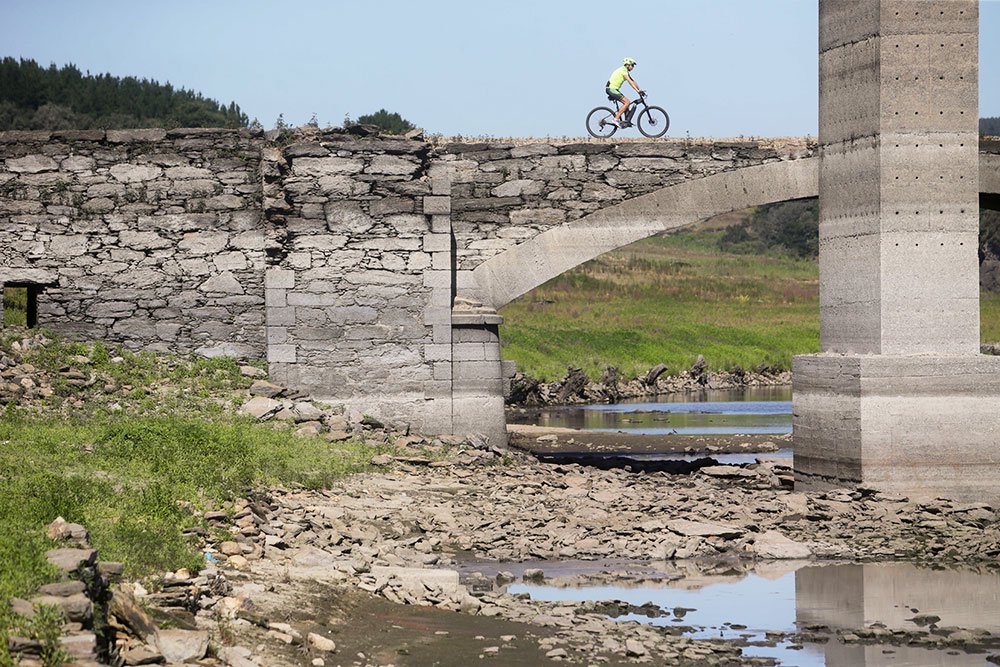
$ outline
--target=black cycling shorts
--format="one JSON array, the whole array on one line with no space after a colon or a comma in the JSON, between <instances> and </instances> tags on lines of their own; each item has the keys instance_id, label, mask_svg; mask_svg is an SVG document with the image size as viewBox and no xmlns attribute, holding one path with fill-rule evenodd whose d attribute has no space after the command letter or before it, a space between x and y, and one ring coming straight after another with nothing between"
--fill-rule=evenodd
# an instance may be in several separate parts
<instances>
[{"instance_id":1,"label":"black cycling shorts","mask_svg":"<svg viewBox=\"0 0 1000 667\"><path fill-rule=\"evenodd\" d=\"M624 95L620 91L616 90L612 90L610 87L606 87L606 92L609 98L613 98L614 99L620 101L624 99Z\"/></svg>"}]
</instances>

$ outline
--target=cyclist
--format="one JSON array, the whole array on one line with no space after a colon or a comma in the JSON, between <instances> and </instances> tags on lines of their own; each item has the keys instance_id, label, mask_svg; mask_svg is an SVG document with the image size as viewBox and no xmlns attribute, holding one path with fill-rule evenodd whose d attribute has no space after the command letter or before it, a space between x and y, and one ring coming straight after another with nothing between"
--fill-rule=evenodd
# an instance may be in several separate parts
<instances>
[{"instance_id":1,"label":"cyclist","mask_svg":"<svg viewBox=\"0 0 1000 667\"><path fill-rule=\"evenodd\" d=\"M627 81L641 96L643 92L635 81L631 78L630 73L637 64L634 59L627 57L623 61L623 66L613 71L606 84L606 92L609 98L619 101L621 105L613 120L608 122L619 127L627 127L632 124L626 120L620 120L630 105L630 100L622 94L620 90L623 84Z\"/></svg>"}]
</instances>

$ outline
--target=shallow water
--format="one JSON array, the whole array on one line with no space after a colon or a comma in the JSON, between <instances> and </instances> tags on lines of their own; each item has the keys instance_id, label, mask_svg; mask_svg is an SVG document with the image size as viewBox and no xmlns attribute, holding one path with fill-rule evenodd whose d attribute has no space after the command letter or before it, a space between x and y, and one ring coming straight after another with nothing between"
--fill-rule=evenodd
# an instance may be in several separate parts
<instances>
[{"instance_id":1,"label":"shallow water","mask_svg":"<svg viewBox=\"0 0 1000 667\"><path fill-rule=\"evenodd\" d=\"M721 638L751 642L743 649L746 655L775 658L780 664L807 667L965 665L987 665L987 653L970 654L952 649L930 649L905 645L842 643L834 633L826 643L794 644L792 639L766 640L767 631L790 633L820 625L836 630L858 630L879 622L891 629L915 631L922 627L920 615L931 614L940 617L937 627L951 626L1000 632L1000 576L960 570L932 570L905 563L823 565L787 562L763 564L751 572L679 570L681 565L569 563L540 563L549 578L544 584L518 583L508 587L510 593L525 592L535 599L553 601L623 601L637 606L651 602L667 613L659 618L630 614L618 620L685 627L684 634L697 638ZM517 574L532 564L523 564L517 569L505 567Z\"/></svg>"},{"instance_id":2,"label":"shallow water","mask_svg":"<svg viewBox=\"0 0 1000 667\"><path fill-rule=\"evenodd\" d=\"M791 387L761 387L738 390L714 390L691 394L675 394L662 396L653 401L629 401L616 404L602 404L545 408L534 414L533 424L548 427L561 427L592 431L652 435L674 434L689 435L784 434L791 433Z\"/></svg>"}]
</instances>

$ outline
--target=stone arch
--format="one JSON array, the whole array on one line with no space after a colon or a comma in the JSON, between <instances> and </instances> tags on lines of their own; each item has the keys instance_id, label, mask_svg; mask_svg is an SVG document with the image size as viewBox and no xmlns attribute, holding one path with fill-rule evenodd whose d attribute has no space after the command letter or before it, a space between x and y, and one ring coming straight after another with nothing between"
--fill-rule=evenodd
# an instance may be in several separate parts
<instances>
[{"instance_id":1,"label":"stone arch","mask_svg":"<svg viewBox=\"0 0 1000 667\"><path fill-rule=\"evenodd\" d=\"M775 162L733 170L678 184L622 202L563 226L551 229L484 262L471 272L471 288L460 290L460 296L466 296L496 310L519 296L570 269L602 254L663 231L680 228L722 213L765 204L818 196L819 157ZM986 153L980 155L980 181L981 203L985 207L1000 211L1000 155Z\"/></svg>"},{"instance_id":2,"label":"stone arch","mask_svg":"<svg viewBox=\"0 0 1000 667\"><path fill-rule=\"evenodd\" d=\"M460 296L468 296L489 308L498 309L519 296L574 267L607 252L663 231L679 228L722 213L769 203L814 197L818 196L818 175L819 157L776 162L724 172L685 182L634 198L595 212L572 223L551 229L513 248L491 258L472 271L472 288L468 291L460 289Z\"/></svg>"}]
</instances>

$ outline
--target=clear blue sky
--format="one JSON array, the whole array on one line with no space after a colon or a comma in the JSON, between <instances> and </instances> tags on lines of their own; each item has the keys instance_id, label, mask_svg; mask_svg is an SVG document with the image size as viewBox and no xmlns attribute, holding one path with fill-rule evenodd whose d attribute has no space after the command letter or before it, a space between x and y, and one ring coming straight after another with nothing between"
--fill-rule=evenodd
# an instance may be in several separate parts
<instances>
[{"instance_id":1,"label":"clear blue sky","mask_svg":"<svg viewBox=\"0 0 1000 667\"><path fill-rule=\"evenodd\" d=\"M271 128L280 112L289 124L304 124L314 112L323 126L386 107L431 132L472 136L581 136L586 112L604 100L603 83L625 55L639 60L633 76L672 117L671 136L765 136L817 134L817 0L638 0L623 3L604 0L509 0L486 2L467 0L377 0L365 3L328 0L1 0L0 56L32 58L44 65L74 63L83 71L154 79L201 92L224 103L235 100L250 117ZM1000 116L1000 0L983 0L981 7L980 107L982 116Z\"/></svg>"}]
</instances>

